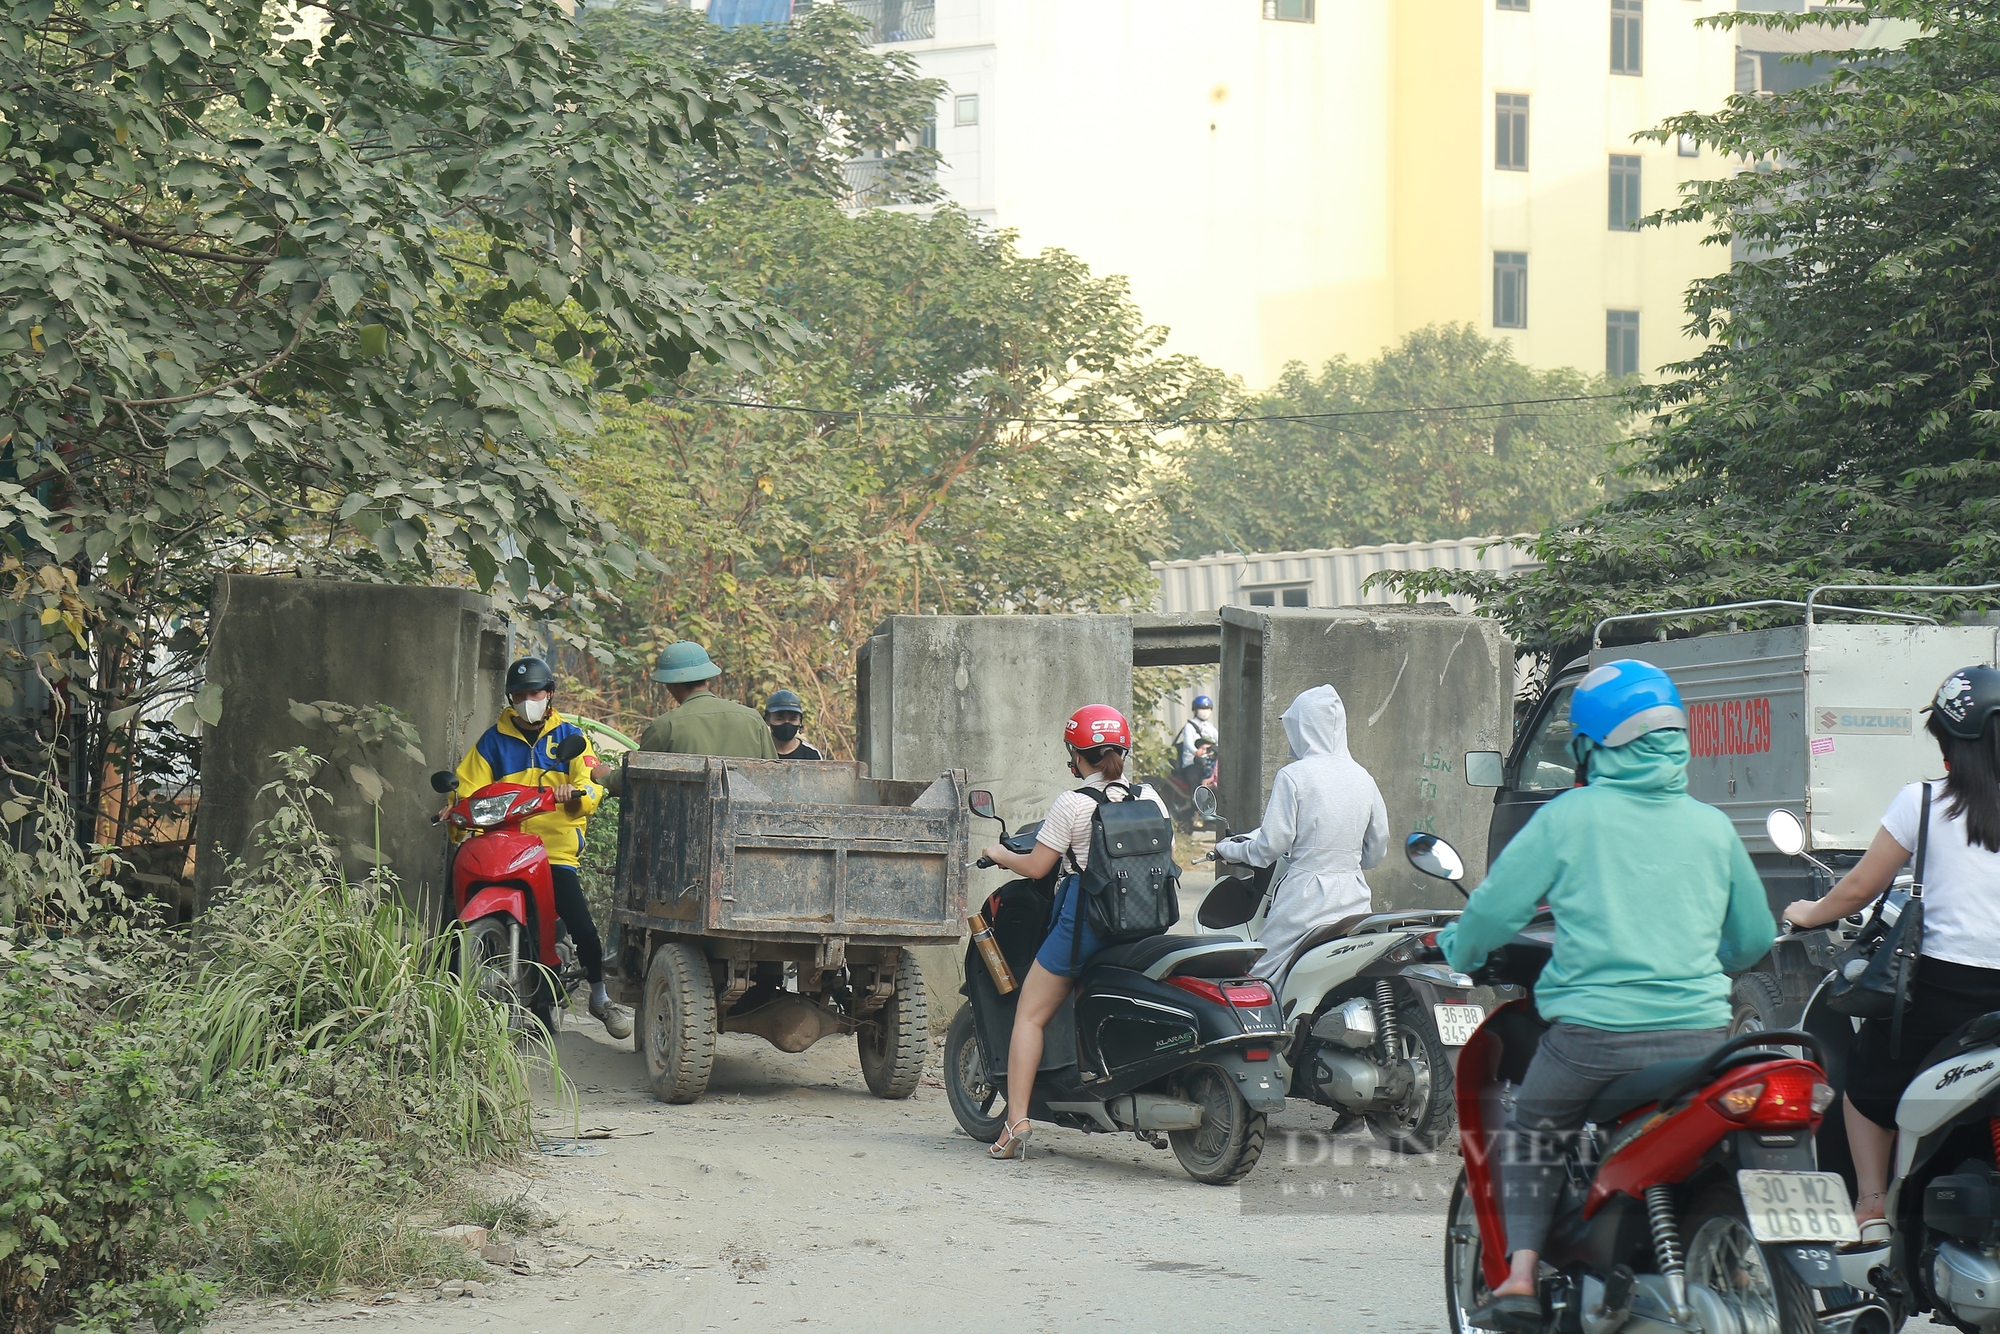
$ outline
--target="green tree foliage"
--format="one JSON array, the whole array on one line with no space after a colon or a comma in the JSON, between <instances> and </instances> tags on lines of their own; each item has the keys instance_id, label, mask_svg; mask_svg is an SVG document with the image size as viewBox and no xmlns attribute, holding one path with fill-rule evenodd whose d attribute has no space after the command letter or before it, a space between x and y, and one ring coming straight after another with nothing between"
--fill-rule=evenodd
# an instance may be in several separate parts
<instances>
[{"instance_id":1,"label":"green tree foliage","mask_svg":"<svg viewBox=\"0 0 2000 1334\"><path fill-rule=\"evenodd\" d=\"M1468 326L1432 326L1414 332L1364 365L1336 357L1315 374L1299 363L1289 364L1274 387L1239 404L1241 416L1272 418L1205 431L1187 457L1185 491L1172 522L1175 555L1188 558L1216 551L1282 551L1533 531L1601 501L1612 447L1622 439L1626 414L1603 379L1568 370L1538 371L1516 362L1506 344L1485 339Z\"/></svg>"},{"instance_id":2,"label":"green tree foliage","mask_svg":"<svg viewBox=\"0 0 2000 1334\"><path fill-rule=\"evenodd\" d=\"M850 193L847 165L859 156L876 175L870 183L874 203L919 202L937 197L934 178L940 155L923 142L945 85L917 77L915 61L905 51L868 49L868 24L838 3L822 3L803 8L787 23L718 26L697 10L676 6L648 10L629 3L585 13L582 30L602 53L665 59L693 72L699 83L722 90L747 77L755 88L780 85L798 117L783 137L753 133L739 154L703 158L681 176L681 197L698 200L732 185L763 184L832 198Z\"/></svg>"},{"instance_id":3,"label":"green tree foliage","mask_svg":"<svg viewBox=\"0 0 2000 1334\"><path fill-rule=\"evenodd\" d=\"M804 695L814 733L851 755L852 650L886 614L1098 609L1152 597L1146 556L1156 550L1164 516L1156 491L1166 469L1150 427L1095 423L1212 412L1226 385L1196 361L1159 353L1163 331L1145 326L1120 280L1097 277L1061 251L1021 256L1009 235L982 228L960 212L846 214L826 201L739 190L697 208L666 254L668 263L772 301L818 338L813 348L753 376L724 365L693 370L677 400L613 410L580 474L585 493L643 542L667 570L624 584L619 640L643 659L662 641L684 636L706 642L730 676L723 688L755 695L785 685ZM596 703L608 716L636 721L656 708L652 698L624 694L608 671L595 673ZM703 399L832 409L770 412Z\"/></svg>"},{"instance_id":4,"label":"green tree foliage","mask_svg":"<svg viewBox=\"0 0 2000 1334\"><path fill-rule=\"evenodd\" d=\"M748 367L779 338L751 308L674 270L646 245L702 160L734 151L734 126L781 135L790 116L746 75L717 88L658 53L606 59L552 0L416 0L295 8L247 0L6 0L0 7L0 525L11 551L0 564L0 612L37 632L12 646L17 681L22 655L37 655L88 716L79 773L96 776L112 730L135 725L139 705L179 687L202 642L199 613L216 569L249 567L385 579L458 573L541 610L635 567L636 553L563 483L572 441L592 428L597 393L645 394L699 362Z\"/></svg>"},{"instance_id":5,"label":"green tree foliage","mask_svg":"<svg viewBox=\"0 0 2000 1334\"><path fill-rule=\"evenodd\" d=\"M1908 21L1919 33L1896 52L1860 51L1831 81L1777 96L1734 96L1721 113L1672 119L1654 137L1684 134L1758 168L1694 186L1668 220L1707 223L1718 247L1735 238L1747 254L1724 275L1691 286L1687 308L1707 347L1641 400L1654 413L1635 475L1649 486L1540 537L1544 570L1505 589L1488 579L1431 577L1403 581L1406 588L1477 592L1524 644L1545 649L1583 636L1598 617L1627 611L1801 596L1821 582L1980 583L2000 579L2000 404L1992 330L2000 276L2000 11L1921 0L1871 0L1852 10L1814 11L1811 22ZM1730 13L1714 21L1794 29L1809 16Z\"/></svg>"}]
</instances>

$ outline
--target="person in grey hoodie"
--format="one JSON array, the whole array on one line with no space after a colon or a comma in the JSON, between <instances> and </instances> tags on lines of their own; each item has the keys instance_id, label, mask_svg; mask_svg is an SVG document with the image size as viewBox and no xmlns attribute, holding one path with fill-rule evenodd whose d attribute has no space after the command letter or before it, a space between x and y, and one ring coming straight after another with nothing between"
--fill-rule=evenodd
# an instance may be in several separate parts
<instances>
[{"instance_id":1,"label":"person in grey hoodie","mask_svg":"<svg viewBox=\"0 0 2000 1334\"><path fill-rule=\"evenodd\" d=\"M1322 685L1300 693L1282 715L1293 761L1277 773L1260 828L1217 845L1217 858L1263 868L1283 856L1290 864L1257 938L1267 949L1252 971L1258 976L1276 976L1289 966L1294 948L1317 925L1371 910L1371 891L1362 873L1382 863L1390 843L1385 802L1372 776L1348 753L1345 706L1333 685Z\"/></svg>"}]
</instances>

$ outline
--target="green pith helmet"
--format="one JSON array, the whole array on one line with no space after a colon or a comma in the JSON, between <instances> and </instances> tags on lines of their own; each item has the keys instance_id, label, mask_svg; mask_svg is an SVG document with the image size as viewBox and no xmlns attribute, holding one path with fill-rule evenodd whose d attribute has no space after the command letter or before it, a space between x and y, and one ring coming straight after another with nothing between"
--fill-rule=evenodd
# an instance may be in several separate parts
<instances>
[{"instance_id":1,"label":"green pith helmet","mask_svg":"<svg viewBox=\"0 0 2000 1334\"><path fill-rule=\"evenodd\" d=\"M668 645L662 650L652 675L653 680L666 684L683 684L707 680L719 675L722 670L713 663L704 647L691 641L680 641Z\"/></svg>"}]
</instances>

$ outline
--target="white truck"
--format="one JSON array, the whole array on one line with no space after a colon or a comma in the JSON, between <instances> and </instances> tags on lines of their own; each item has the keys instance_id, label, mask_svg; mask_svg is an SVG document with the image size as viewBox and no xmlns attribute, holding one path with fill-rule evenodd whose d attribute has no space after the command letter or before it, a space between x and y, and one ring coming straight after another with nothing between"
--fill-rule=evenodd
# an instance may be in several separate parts
<instances>
[{"instance_id":1,"label":"white truck","mask_svg":"<svg viewBox=\"0 0 2000 1334\"><path fill-rule=\"evenodd\" d=\"M1829 605L1824 595L1863 591L1850 586L1813 589L1804 603L1774 600L1613 617L1597 625L1590 653L1557 673L1522 725L1510 755L1467 756L1468 782L1499 788L1489 829L1489 863L1542 804L1575 784L1568 703L1577 684L1594 665L1632 657L1658 665L1673 678L1688 709L1691 750L1689 792L1729 814L1764 879L1774 914L1798 898L1817 898L1832 887L1824 875L1771 847L1764 819L1773 808L1790 809L1806 826L1809 850L1838 871L1853 865L1871 842L1892 796L1906 783L1942 775L1938 749L1924 730L1922 713L1942 679L1961 666L2000 663L1995 624L1940 624L1930 617ZM1732 1032L1792 1026L1833 957L1833 940L1823 930L1780 941L1770 957L1734 981ZM1790 610L1799 623L1746 631L1735 628L1747 615ZM1660 638L1634 643L1611 643L1636 629L1652 628ZM1900 587L1897 592L1972 593L1987 589Z\"/></svg>"}]
</instances>

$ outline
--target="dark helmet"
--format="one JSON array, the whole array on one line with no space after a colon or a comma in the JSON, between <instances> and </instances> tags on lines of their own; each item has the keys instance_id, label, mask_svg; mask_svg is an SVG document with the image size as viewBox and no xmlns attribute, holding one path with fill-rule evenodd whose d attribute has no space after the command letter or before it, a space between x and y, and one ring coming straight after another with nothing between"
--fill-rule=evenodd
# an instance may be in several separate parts
<instances>
[{"instance_id":1,"label":"dark helmet","mask_svg":"<svg viewBox=\"0 0 2000 1334\"><path fill-rule=\"evenodd\" d=\"M781 712L794 712L803 715L803 702L800 696L788 689L777 690L768 698L764 710L765 715Z\"/></svg>"},{"instance_id":2,"label":"dark helmet","mask_svg":"<svg viewBox=\"0 0 2000 1334\"><path fill-rule=\"evenodd\" d=\"M505 691L509 696L543 690L554 690L555 678L552 670L546 662L536 657L528 657L516 661L507 669Z\"/></svg>"},{"instance_id":3,"label":"dark helmet","mask_svg":"<svg viewBox=\"0 0 2000 1334\"><path fill-rule=\"evenodd\" d=\"M1946 733L1963 740L1977 740L1983 733L1990 718L2000 710L2000 671L1986 665L1974 665L1954 671L1938 688L1932 704L1925 710Z\"/></svg>"},{"instance_id":4,"label":"dark helmet","mask_svg":"<svg viewBox=\"0 0 2000 1334\"><path fill-rule=\"evenodd\" d=\"M1195 695L1191 706L1196 709L1207 708L1213 709L1214 703L1211 697L1205 694Z\"/></svg>"}]
</instances>

